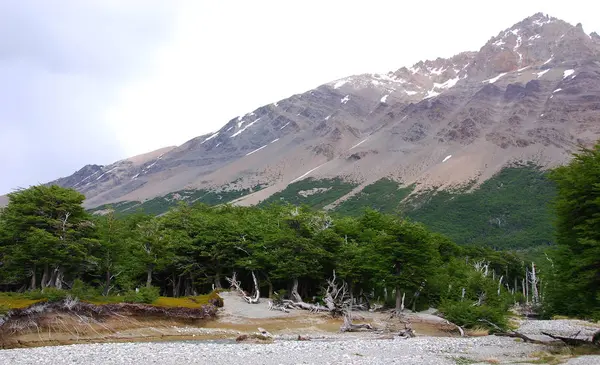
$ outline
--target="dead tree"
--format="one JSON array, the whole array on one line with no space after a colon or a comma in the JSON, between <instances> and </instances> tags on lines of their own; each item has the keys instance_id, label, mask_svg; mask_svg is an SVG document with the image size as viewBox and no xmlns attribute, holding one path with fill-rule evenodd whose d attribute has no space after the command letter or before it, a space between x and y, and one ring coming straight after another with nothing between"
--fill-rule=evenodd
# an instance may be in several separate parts
<instances>
[{"instance_id":1,"label":"dead tree","mask_svg":"<svg viewBox=\"0 0 600 365\"><path fill-rule=\"evenodd\" d=\"M404 329L402 330L398 333L398 337L405 339L416 337L415 331L412 328L412 324L409 322L405 322L404 325Z\"/></svg>"},{"instance_id":2,"label":"dead tree","mask_svg":"<svg viewBox=\"0 0 600 365\"><path fill-rule=\"evenodd\" d=\"M240 283L236 277L237 273L233 272L232 278L226 277L226 280L230 283L231 287L237 291L247 303L252 304L259 303L260 295L259 287L257 279L253 271L252 270L252 274L254 285L254 295L250 296L242 289Z\"/></svg>"}]
</instances>

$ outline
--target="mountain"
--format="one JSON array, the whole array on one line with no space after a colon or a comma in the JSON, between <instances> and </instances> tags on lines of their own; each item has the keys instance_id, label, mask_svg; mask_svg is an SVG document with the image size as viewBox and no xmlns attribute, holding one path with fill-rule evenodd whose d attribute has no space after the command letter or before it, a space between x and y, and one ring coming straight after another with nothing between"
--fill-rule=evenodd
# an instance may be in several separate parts
<instances>
[{"instance_id":1,"label":"mountain","mask_svg":"<svg viewBox=\"0 0 600 365\"><path fill-rule=\"evenodd\" d=\"M87 195L86 207L102 210L109 202L123 211L141 206L159 214L179 200L216 203L229 201L244 205L280 200L311 204L320 208L348 210L348 204L357 207L361 198L368 205L378 197L367 193L385 186L395 207L402 201L414 209L423 205L412 198L435 192L475 191L505 173L513 179L519 166L534 182L543 170L567 162L580 145L591 146L600 136L600 35L586 34L580 24L574 26L561 20L538 13L500 32L476 52L464 52L447 59L428 60L384 74L363 74L336 80L232 119L216 132L197 137L180 146L167 148L106 166L88 165L70 176L51 182L77 189ZM489 216L491 222L501 218Z\"/></svg>"}]
</instances>

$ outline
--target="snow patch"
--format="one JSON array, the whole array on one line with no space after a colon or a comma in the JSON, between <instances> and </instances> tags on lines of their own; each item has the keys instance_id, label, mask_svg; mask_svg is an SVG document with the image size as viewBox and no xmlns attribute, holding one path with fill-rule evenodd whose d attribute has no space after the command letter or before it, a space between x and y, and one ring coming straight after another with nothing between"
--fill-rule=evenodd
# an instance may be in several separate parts
<instances>
[{"instance_id":1,"label":"snow patch","mask_svg":"<svg viewBox=\"0 0 600 365\"><path fill-rule=\"evenodd\" d=\"M340 79L342 80L338 80L334 85L333 88L336 89L340 88L341 87L348 82L348 79Z\"/></svg>"},{"instance_id":2,"label":"snow patch","mask_svg":"<svg viewBox=\"0 0 600 365\"><path fill-rule=\"evenodd\" d=\"M304 174L297 178L291 181L290 184L295 182L305 177L325 164L322 164L310 170Z\"/></svg>"},{"instance_id":3,"label":"snow patch","mask_svg":"<svg viewBox=\"0 0 600 365\"><path fill-rule=\"evenodd\" d=\"M536 73L537 77L538 78L542 76L549 71L551 70L549 69L545 69L547 70L544 70L540 72Z\"/></svg>"},{"instance_id":4,"label":"snow patch","mask_svg":"<svg viewBox=\"0 0 600 365\"><path fill-rule=\"evenodd\" d=\"M216 132L216 133L210 136L204 140L201 144L203 144L208 141L218 136L219 134L219 132Z\"/></svg>"},{"instance_id":5,"label":"snow patch","mask_svg":"<svg viewBox=\"0 0 600 365\"><path fill-rule=\"evenodd\" d=\"M131 180L135 180L139 175L139 173L135 175L134 175Z\"/></svg>"},{"instance_id":6,"label":"snow patch","mask_svg":"<svg viewBox=\"0 0 600 365\"><path fill-rule=\"evenodd\" d=\"M546 65L547 64L553 60L553 54L549 59L542 64L542 65Z\"/></svg>"},{"instance_id":7,"label":"snow patch","mask_svg":"<svg viewBox=\"0 0 600 365\"><path fill-rule=\"evenodd\" d=\"M413 91L405 90L405 93L410 96L417 94L419 92Z\"/></svg>"},{"instance_id":8,"label":"snow patch","mask_svg":"<svg viewBox=\"0 0 600 365\"><path fill-rule=\"evenodd\" d=\"M233 129L233 126L230 127L225 131L228 132L232 129Z\"/></svg>"},{"instance_id":9,"label":"snow patch","mask_svg":"<svg viewBox=\"0 0 600 365\"><path fill-rule=\"evenodd\" d=\"M329 115L325 118L325 120L329 120L331 116L331 114Z\"/></svg>"},{"instance_id":10,"label":"snow patch","mask_svg":"<svg viewBox=\"0 0 600 365\"><path fill-rule=\"evenodd\" d=\"M537 34L534 36L529 37L528 41L529 40L531 41L533 40L541 38L541 35Z\"/></svg>"},{"instance_id":11,"label":"snow patch","mask_svg":"<svg viewBox=\"0 0 600 365\"><path fill-rule=\"evenodd\" d=\"M494 83L499 80L499 79L505 75L506 75L506 73L502 73L497 76L493 78L486 80L485 80L481 83Z\"/></svg>"},{"instance_id":12,"label":"snow patch","mask_svg":"<svg viewBox=\"0 0 600 365\"><path fill-rule=\"evenodd\" d=\"M555 90L554 89L553 94L561 91L562 89L563 88L559 88Z\"/></svg>"},{"instance_id":13,"label":"snow patch","mask_svg":"<svg viewBox=\"0 0 600 365\"><path fill-rule=\"evenodd\" d=\"M542 19L537 19L532 22L534 25L543 26L544 24L548 24L552 22L553 20L549 18L544 20Z\"/></svg>"},{"instance_id":14,"label":"snow patch","mask_svg":"<svg viewBox=\"0 0 600 365\"><path fill-rule=\"evenodd\" d=\"M288 121L285 125L280 128L280 130L284 129L286 127L291 123L289 122Z\"/></svg>"},{"instance_id":15,"label":"snow patch","mask_svg":"<svg viewBox=\"0 0 600 365\"><path fill-rule=\"evenodd\" d=\"M459 77L455 77L457 78L450 79L443 83L442 84L434 83L434 88L447 89L451 88L456 85L456 84L460 79Z\"/></svg>"},{"instance_id":16,"label":"snow patch","mask_svg":"<svg viewBox=\"0 0 600 365\"><path fill-rule=\"evenodd\" d=\"M261 119L262 118L259 118L257 119L235 133L231 136L229 137L231 138L235 137L240 134L253 125Z\"/></svg>"},{"instance_id":17,"label":"snow patch","mask_svg":"<svg viewBox=\"0 0 600 365\"><path fill-rule=\"evenodd\" d=\"M430 73L437 75L440 75L447 69L443 68L436 69L438 68L430 70L429 69Z\"/></svg>"},{"instance_id":18,"label":"snow patch","mask_svg":"<svg viewBox=\"0 0 600 365\"><path fill-rule=\"evenodd\" d=\"M260 147L257 149L250 152L245 155L248 156L256 152L261 150L266 147L267 147L267 145L263 145L265 146Z\"/></svg>"},{"instance_id":19,"label":"snow patch","mask_svg":"<svg viewBox=\"0 0 600 365\"><path fill-rule=\"evenodd\" d=\"M270 142L270 144L277 142L279 139L279 138L276 139Z\"/></svg>"},{"instance_id":20,"label":"snow patch","mask_svg":"<svg viewBox=\"0 0 600 365\"><path fill-rule=\"evenodd\" d=\"M385 103L387 99L387 97L390 95L384 95L380 100L381 103Z\"/></svg>"},{"instance_id":21,"label":"snow patch","mask_svg":"<svg viewBox=\"0 0 600 365\"><path fill-rule=\"evenodd\" d=\"M521 72L531 67L532 66L528 66L524 67L520 69L517 70L517 72Z\"/></svg>"},{"instance_id":22,"label":"snow patch","mask_svg":"<svg viewBox=\"0 0 600 365\"><path fill-rule=\"evenodd\" d=\"M102 177L116 169L118 167L115 167L103 173L97 178L96 177L96 181L100 180ZM154 164L156 163L155 161Z\"/></svg>"},{"instance_id":23,"label":"snow patch","mask_svg":"<svg viewBox=\"0 0 600 365\"><path fill-rule=\"evenodd\" d=\"M350 96L348 95L345 96L345 97L341 99L341 103L344 104L345 104L350 100Z\"/></svg>"},{"instance_id":24,"label":"snow patch","mask_svg":"<svg viewBox=\"0 0 600 365\"><path fill-rule=\"evenodd\" d=\"M83 179L82 179L80 183L82 183L87 180L94 176L103 170L99 170L97 171Z\"/></svg>"},{"instance_id":25,"label":"snow patch","mask_svg":"<svg viewBox=\"0 0 600 365\"><path fill-rule=\"evenodd\" d=\"M365 139L361 141L355 145L350 148L350 150L351 150L359 146L364 143L364 142L368 140L368 138L365 138Z\"/></svg>"},{"instance_id":26,"label":"snow patch","mask_svg":"<svg viewBox=\"0 0 600 365\"><path fill-rule=\"evenodd\" d=\"M572 75L575 71L572 69L568 69L570 70L565 70L563 74L563 79L567 77Z\"/></svg>"},{"instance_id":27,"label":"snow patch","mask_svg":"<svg viewBox=\"0 0 600 365\"><path fill-rule=\"evenodd\" d=\"M448 160L453 156L451 155L449 155L445 157L442 162L446 162Z\"/></svg>"},{"instance_id":28,"label":"snow patch","mask_svg":"<svg viewBox=\"0 0 600 365\"><path fill-rule=\"evenodd\" d=\"M440 94L440 93L435 91L432 89L433 90L429 90L427 94L422 100L423 100L434 97Z\"/></svg>"},{"instance_id":29,"label":"snow patch","mask_svg":"<svg viewBox=\"0 0 600 365\"><path fill-rule=\"evenodd\" d=\"M502 45L506 44L504 40L503 39L499 39L501 40L498 40L492 44L495 46L501 47Z\"/></svg>"}]
</instances>

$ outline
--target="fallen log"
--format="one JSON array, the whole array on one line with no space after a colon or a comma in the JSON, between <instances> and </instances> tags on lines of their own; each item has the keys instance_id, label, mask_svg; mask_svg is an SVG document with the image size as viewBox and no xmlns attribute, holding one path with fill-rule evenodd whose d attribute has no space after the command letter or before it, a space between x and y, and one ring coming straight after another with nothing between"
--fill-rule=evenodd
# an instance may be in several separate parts
<instances>
[{"instance_id":1,"label":"fallen log","mask_svg":"<svg viewBox=\"0 0 600 365\"><path fill-rule=\"evenodd\" d=\"M412 326L410 322L406 323L404 323L404 327L406 327L398 333L398 337L405 339L417 337L416 336L415 332L412 328Z\"/></svg>"},{"instance_id":2,"label":"fallen log","mask_svg":"<svg viewBox=\"0 0 600 365\"><path fill-rule=\"evenodd\" d=\"M344 314L344 322L342 326L340 328L340 332L354 332L364 330L374 330L374 329L371 324L366 323L362 324L353 324L352 321L351 316L350 314L346 314L345 316Z\"/></svg>"},{"instance_id":3,"label":"fallen log","mask_svg":"<svg viewBox=\"0 0 600 365\"><path fill-rule=\"evenodd\" d=\"M533 339L529 337L518 332L512 331L510 332L498 332L494 333L495 336L504 337L520 338L521 339L525 342L529 343L538 344L542 344L546 345L549 343L544 341Z\"/></svg>"},{"instance_id":4,"label":"fallen log","mask_svg":"<svg viewBox=\"0 0 600 365\"><path fill-rule=\"evenodd\" d=\"M542 334L557 340L563 341L566 345L575 347L584 346L593 346L600 347L600 331L597 331L593 336L591 340L582 339L573 337L566 337L554 335L546 332L542 332Z\"/></svg>"}]
</instances>

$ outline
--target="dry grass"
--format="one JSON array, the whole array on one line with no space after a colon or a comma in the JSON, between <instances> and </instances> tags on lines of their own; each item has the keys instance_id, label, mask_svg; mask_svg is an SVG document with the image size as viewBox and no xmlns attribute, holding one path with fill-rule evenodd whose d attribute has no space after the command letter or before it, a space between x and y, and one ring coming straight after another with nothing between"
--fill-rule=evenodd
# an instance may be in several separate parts
<instances>
[{"instance_id":1,"label":"dry grass","mask_svg":"<svg viewBox=\"0 0 600 365\"><path fill-rule=\"evenodd\" d=\"M471 337L480 337L489 335L489 330L483 327L475 327L471 329L468 329L465 331L466 335L470 336Z\"/></svg>"}]
</instances>

